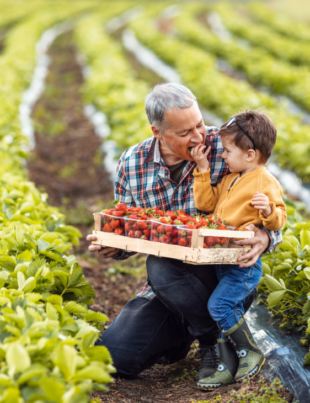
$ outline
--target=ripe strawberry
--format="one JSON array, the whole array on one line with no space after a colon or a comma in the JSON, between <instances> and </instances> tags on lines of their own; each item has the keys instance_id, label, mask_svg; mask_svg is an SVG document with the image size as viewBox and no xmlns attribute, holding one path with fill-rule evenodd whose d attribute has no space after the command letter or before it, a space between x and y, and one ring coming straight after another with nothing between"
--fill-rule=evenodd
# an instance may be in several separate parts
<instances>
[{"instance_id":1,"label":"ripe strawberry","mask_svg":"<svg viewBox=\"0 0 310 403\"><path fill-rule=\"evenodd\" d=\"M173 234L171 234L173 238L177 237L178 236L178 232L177 228L173 228L172 233Z\"/></svg>"},{"instance_id":2,"label":"ripe strawberry","mask_svg":"<svg viewBox=\"0 0 310 403\"><path fill-rule=\"evenodd\" d=\"M167 218L168 217L169 217L173 220L175 220L177 218L177 214L175 212L167 210L165 214Z\"/></svg>"},{"instance_id":3,"label":"ripe strawberry","mask_svg":"<svg viewBox=\"0 0 310 403\"><path fill-rule=\"evenodd\" d=\"M124 214L125 216L125 211L119 211L115 210L112 212L112 216L119 217L123 216Z\"/></svg>"},{"instance_id":4,"label":"ripe strawberry","mask_svg":"<svg viewBox=\"0 0 310 403\"><path fill-rule=\"evenodd\" d=\"M143 220L148 220L149 216L148 218L148 215L143 212L141 215L141 211L139 214L140 215L140 219Z\"/></svg>"},{"instance_id":5,"label":"ripe strawberry","mask_svg":"<svg viewBox=\"0 0 310 403\"><path fill-rule=\"evenodd\" d=\"M123 235L124 233L123 229L120 228L116 228L114 232L115 234L119 235Z\"/></svg>"},{"instance_id":6,"label":"ripe strawberry","mask_svg":"<svg viewBox=\"0 0 310 403\"><path fill-rule=\"evenodd\" d=\"M118 220L111 220L110 225L113 229L119 228L120 224L120 221Z\"/></svg>"},{"instance_id":7,"label":"ripe strawberry","mask_svg":"<svg viewBox=\"0 0 310 403\"><path fill-rule=\"evenodd\" d=\"M135 238L135 231L131 230L130 230L128 234L128 237Z\"/></svg>"},{"instance_id":8,"label":"ripe strawberry","mask_svg":"<svg viewBox=\"0 0 310 403\"><path fill-rule=\"evenodd\" d=\"M137 230L136 232L135 230L135 238L141 238L142 234L143 234L141 230Z\"/></svg>"},{"instance_id":9,"label":"ripe strawberry","mask_svg":"<svg viewBox=\"0 0 310 403\"><path fill-rule=\"evenodd\" d=\"M166 234L165 233L162 237L162 242L164 243L168 243L166 244L170 243L171 237Z\"/></svg>"},{"instance_id":10,"label":"ripe strawberry","mask_svg":"<svg viewBox=\"0 0 310 403\"><path fill-rule=\"evenodd\" d=\"M205 237L205 242L208 248L212 248L214 244L213 237Z\"/></svg>"},{"instance_id":11,"label":"ripe strawberry","mask_svg":"<svg viewBox=\"0 0 310 403\"><path fill-rule=\"evenodd\" d=\"M125 203L120 203L118 200L115 204L115 210L119 211L123 211L127 214L128 207L127 206Z\"/></svg>"},{"instance_id":12,"label":"ripe strawberry","mask_svg":"<svg viewBox=\"0 0 310 403\"><path fill-rule=\"evenodd\" d=\"M186 238L182 237L181 237L179 241L179 245L182 246L188 246L188 242Z\"/></svg>"},{"instance_id":13,"label":"ripe strawberry","mask_svg":"<svg viewBox=\"0 0 310 403\"><path fill-rule=\"evenodd\" d=\"M146 229L142 231L144 232L143 233L145 236L146 237L149 239L151 235L151 230L150 229Z\"/></svg>"},{"instance_id":14,"label":"ripe strawberry","mask_svg":"<svg viewBox=\"0 0 310 403\"><path fill-rule=\"evenodd\" d=\"M164 226L163 225L159 225L157 228L157 232L159 233L163 233L164 231Z\"/></svg>"},{"instance_id":15,"label":"ripe strawberry","mask_svg":"<svg viewBox=\"0 0 310 403\"><path fill-rule=\"evenodd\" d=\"M130 225L127 221L125 224L125 231L129 231L130 229Z\"/></svg>"},{"instance_id":16,"label":"ripe strawberry","mask_svg":"<svg viewBox=\"0 0 310 403\"><path fill-rule=\"evenodd\" d=\"M103 226L103 231L106 232L112 232L112 230L111 226L107 223Z\"/></svg>"},{"instance_id":17,"label":"ripe strawberry","mask_svg":"<svg viewBox=\"0 0 310 403\"><path fill-rule=\"evenodd\" d=\"M146 221L137 221L137 224L138 228L143 230L148 229L148 225L147 225Z\"/></svg>"}]
</instances>

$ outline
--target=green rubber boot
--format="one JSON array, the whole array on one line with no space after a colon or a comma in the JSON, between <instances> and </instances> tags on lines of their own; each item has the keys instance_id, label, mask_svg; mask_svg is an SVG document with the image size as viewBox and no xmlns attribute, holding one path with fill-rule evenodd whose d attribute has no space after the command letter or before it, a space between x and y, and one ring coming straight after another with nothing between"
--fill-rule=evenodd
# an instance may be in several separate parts
<instances>
[{"instance_id":1,"label":"green rubber boot","mask_svg":"<svg viewBox=\"0 0 310 403\"><path fill-rule=\"evenodd\" d=\"M235 376L236 381L241 381L247 374L251 379L258 374L266 360L264 356L256 344L244 318L242 318L237 324L227 331L222 332L225 336L229 336L233 342L235 346L236 351L239 358L239 363L238 370Z\"/></svg>"},{"instance_id":2,"label":"green rubber boot","mask_svg":"<svg viewBox=\"0 0 310 403\"><path fill-rule=\"evenodd\" d=\"M239 363L239 359L233 346L227 338L222 338L217 340L219 347L219 363L218 367L214 370L213 374L209 376L199 380L196 385L199 388L207 390L213 390L223 386L229 385L235 381L234 377L237 371Z\"/></svg>"}]
</instances>

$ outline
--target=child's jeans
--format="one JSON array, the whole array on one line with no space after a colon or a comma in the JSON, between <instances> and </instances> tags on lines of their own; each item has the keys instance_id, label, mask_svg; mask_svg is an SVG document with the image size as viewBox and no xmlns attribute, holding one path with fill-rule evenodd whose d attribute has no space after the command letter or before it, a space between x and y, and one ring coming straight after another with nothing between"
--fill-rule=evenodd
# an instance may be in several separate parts
<instances>
[{"instance_id":1,"label":"child's jeans","mask_svg":"<svg viewBox=\"0 0 310 403\"><path fill-rule=\"evenodd\" d=\"M260 257L256 263L256 264L248 268L241 268L237 265L216 265L216 272L219 282L208 302L208 309L211 316L218 324L223 331L227 331L231 328L241 319L241 315L237 311L235 319L235 310L238 309L244 314L243 303L245 299L254 289L258 284L262 275L262 263Z\"/></svg>"}]
</instances>

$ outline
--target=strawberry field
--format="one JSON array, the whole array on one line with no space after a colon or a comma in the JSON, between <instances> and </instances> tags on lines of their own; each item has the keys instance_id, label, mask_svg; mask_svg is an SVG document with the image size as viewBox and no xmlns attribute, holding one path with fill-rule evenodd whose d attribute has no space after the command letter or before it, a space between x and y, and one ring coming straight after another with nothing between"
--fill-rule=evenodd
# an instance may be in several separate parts
<instances>
[{"instance_id":1,"label":"strawberry field","mask_svg":"<svg viewBox=\"0 0 310 403\"><path fill-rule=\"evenodd\" d=\"M264 108L277 126L278 136L270 167L277 175L286 192L288 219L283 231L283 243L272 253L263 255L263 276L259 285L257 301L266 313L270 312L270 326L293 338L302 352L301 371L310 371L310 169L309 165L310 145L310 16L293 24L289 14L279 12L278 4L256 3L187 2L176 4L167 2L97 1L0 0L0 105L0 181L0 403L163 402L293 402L300 398L293 384L259 378L206 393L195 388L195 378L200 362L193 357L198 345L194 343L186 359L170 366L156 364L134 381L113 380L113 363L107 348L94 345L100 334L114 319L126 303L136 295L146 279L145 256L140 254L120 263L89 252L86 237L94 227L93 212L105 211L102 230L120 235L186 247L190 245L193 229L204 227L225 230L227 225L215 216L190 217L182 211L164 212L160 208L144 209L113 205L113 183L117 161L123 151L152 136L144 108L145 97L156 83L177 80L190 88L197 97L207 125L217 125L244 108ZM225 237L205 237L204 248L226 248L230 241ZM295 182L287 179L292 174Z\"/></svg>"}]
</instances>

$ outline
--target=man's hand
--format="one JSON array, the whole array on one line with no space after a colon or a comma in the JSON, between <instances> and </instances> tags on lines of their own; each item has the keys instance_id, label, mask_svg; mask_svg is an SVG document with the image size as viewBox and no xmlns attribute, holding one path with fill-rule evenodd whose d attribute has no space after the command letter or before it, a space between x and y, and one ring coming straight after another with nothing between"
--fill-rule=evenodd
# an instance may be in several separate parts
<instances>
[{"instance_id":1,"label":"man's hand","mask_svg":"<svg viewBox=\"0 0 310 403\"><path fill-rule=\"evenodd\" d=\"M113 248L109 247L105 247L98 245L91 244L88 248L89 251L92 252L98 251L99 254L106 258L109 258L114 256L122 249ZM97 239L98 238L94 235L89 235L86 237L87 241L96 241Z\"/></svg>"},{"instance_id":2,"label":"man's hand","mask_svg":"<svg viewBox=\"0 0 310 403\"><path fill-rule=\"evenodd\" d=\"M207 171L209 167L209 163L207 159L207 157L211 150L211 146L210 145L205 153L204 152L204 151L206 147L205 145L200 144L194 147L193 147L191 151L191 155L197 164L198 171L201 172L205 172Z\"/></svg>"},{"instance_id":3,"label":"man's hand","mask_svg":"<svg viewBox=\"0 0 310 403\"><path fill-rule=\"evenodd\" d=\"M259 209L263 215L267 218L268 217L272 214L272 209L270 206L270 202L268 196L264 194L256 192L252 199L251 205L252 204L254 208Z\"/></svg>"},{"instance_id":4,"label":"man's hand","mask_svg":"<svg viewBox=\"0 0 310 403\"><path fill-rule=\"evenodd\" d=\"M240 256L237 260L240 262L245 262L238 265L241 267L249 267L255 264L261 254L265 251L269 244L269 238L266 232L260 229L253 224L251 224L245 228L248 230L254 231L255 233L254 237L242 240L236 242L237 245L243 246L248 245L252 246L251 250L244 255Z\"/></svg>"}]
</instances>

